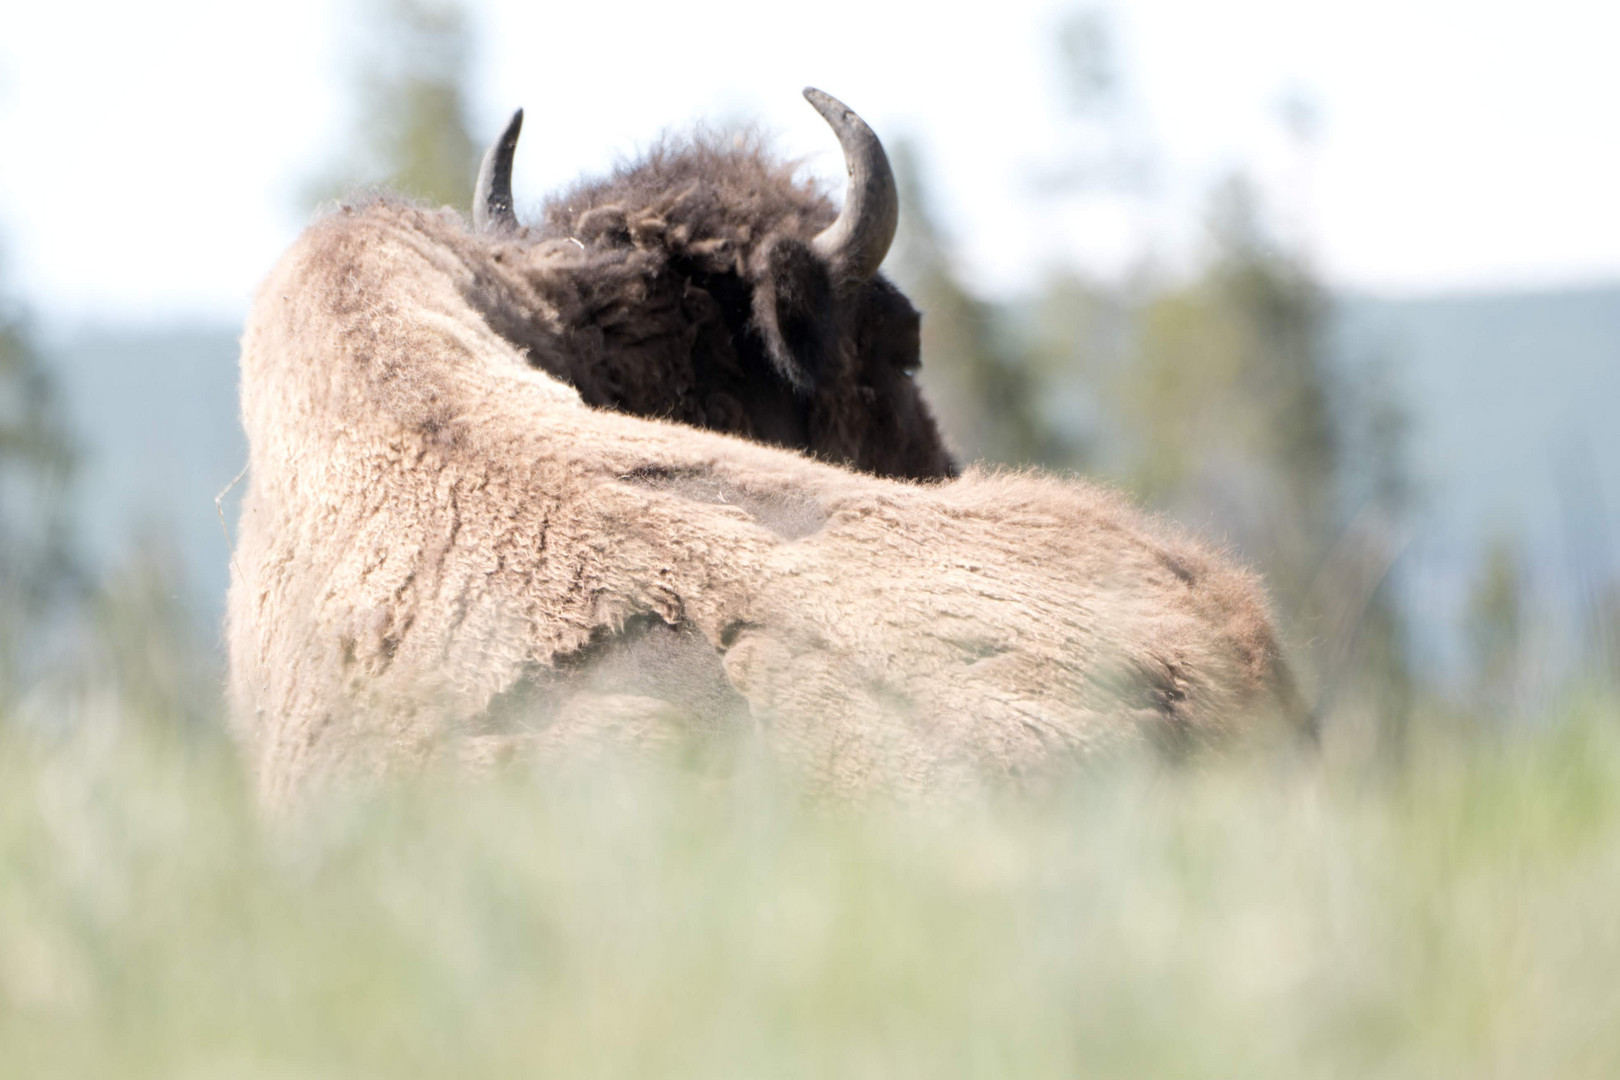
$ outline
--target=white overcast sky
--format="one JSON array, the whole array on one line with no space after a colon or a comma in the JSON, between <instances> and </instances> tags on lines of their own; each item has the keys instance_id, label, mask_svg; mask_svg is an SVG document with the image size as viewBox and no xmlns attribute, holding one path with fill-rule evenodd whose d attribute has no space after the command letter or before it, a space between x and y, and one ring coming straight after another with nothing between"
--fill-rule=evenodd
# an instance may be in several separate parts
<instances>
[{"instance_id":1,"label":"white overcast sky","mask_svg":"<svg viewBox=\"0 0 1620 1080\"><path fill-rule=\"evenodd\" d=\"M1242 166L1288 192L1322 271L1339 287L1395 293L1550 286L1620 278L1620 4L1581 0L1510 2L1430 0L1141 0L1111 4L1129 90L1126 113L1158 160L1151 203L1055 205L1031 194L1031 176L1057 162L1066 135L1055 92L1052 33L1067 5L1053 0L1008 0L961 6L830 0L794 7L778 3L546 3L494 0L478 9L480 73L474 105L481 134L492 134L512 106L528 108L516 182L520 207L584 171L600 169L667 128L699 119L757 118L828 177L840 173L831 137L797 92L812 83L845 99L885 137L915 136L967 273L986 293L1012 294L1054 263L1113 273L1149 255L1173 266L1196 250L1199 198L1214 179ZM60 320L239 318L255 284L300 226L299 188L331 158L351 113L344 54L347 8L305 0L260 3L172 0L97 5L0 2L0 224L10 281L47 317ZM1274 116L1287 91L1305 91L1320 107L1321 131L1309 160L1288 153Z\"/></svg>"}]
</instances>

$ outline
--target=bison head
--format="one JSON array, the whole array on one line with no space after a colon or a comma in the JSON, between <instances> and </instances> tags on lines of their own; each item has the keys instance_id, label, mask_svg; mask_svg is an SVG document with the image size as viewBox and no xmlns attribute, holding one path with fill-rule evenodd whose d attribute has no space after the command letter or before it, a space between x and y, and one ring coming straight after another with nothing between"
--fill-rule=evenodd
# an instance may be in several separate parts
<instances>
[{"instance_id":1,"label":"bison head","mask_svg":"<svg viewBox=\"0 0 1620 1080\"><path fill-rule=\"evenodd\" d=\"M919 313L878 270L894 236L899 211L895 182L880 140L856 114L826 93L808 88L804 94L838 135L850 179L841 213L749 136L702 136L663 145L605 179L581 184L549 202L538 226L522 227L513 210L510 169L522 120L521 109L483 159L472 213L476 231L510 250L503 259L543 262L547 270L532 279L555 318L551 325L521 325L499 316L500 304L486 305L494 329L527 348L530 362L574 386L587 404L641 416L663 418L808 452L824 460L891 477L934 480L957 471L914 380L919 357Z\"/></svg>"}]
</instances>

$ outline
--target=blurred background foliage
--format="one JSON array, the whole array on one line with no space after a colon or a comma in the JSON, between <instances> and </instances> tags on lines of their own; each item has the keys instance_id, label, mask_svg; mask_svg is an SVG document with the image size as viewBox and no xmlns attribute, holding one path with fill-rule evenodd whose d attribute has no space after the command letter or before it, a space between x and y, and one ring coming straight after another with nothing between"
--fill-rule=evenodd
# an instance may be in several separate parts
<instances>
[{"instance_id":1,"label":"blurred background foliage","mask_svg":"<svg viewBox=\"0 0 1620 1080\"><path fill-rule=\"evenodd\" d=\"M903 179L901 236L889 267L925 313L923 381L946 429L966 460L1080 470L1127 487L1152 506L1234 547L1265 574L1288 641L1325 713L1342 712L1341 721L1376 725L1383 742L1400 741L1412 692L1401 618L1385 584L1409 498L1399 404L1373 387L1347 385L1330 358L1330 300L1302 245L1276 221L1258 184L1235 173L1207 194L1206 253L1198 266L1179 274L1144 266L1120 282L1082 280L1054 270L1033 297L1000 306L974 297L954 265L950 239L932 213L917 153L902 143L896 162ZM1104 16L1088 8L1069 17L1057 30L1055 56L1077 137L1062 169L1031 179L1044 198L1082 198L1096 190L1147 193L1151 159L1116 107L1124 79ZM1292 100L1278 120L1305 155L1312 123L1308 105Z\"/></svg>"},{"instance_id":2,"label":"blurred background foliage","mask_svg":"<svg viewBox=\"0 0 1620 1080\"><path fill-rule=\"evenodd\" d=\"M76 504L80 437L71 424L25 313L0 283L0 723L17 714L56 728L90 712L139 719L148 725L198 731L218 725L220 693L217 656L200 626L198 606L185 585L171 535L158 521L131 539L121 558L97 571L80 542Z\"/></svg>"},{"instance_id":3,"label":"blurred background foliage","mask_svg":"<svg viewBox=\"0 0 1620 1080\"><path fill-rule=\"evenodd\" d=\"M59 607L70 597L76 578L69 531L68 500L75 463L73 441L65 427L51 379L34 342L27 315L0 282L0 710L20 693L24 682L35 676L42 640L50 636L47 627Z\"/></svg>"},{"instance_id":4,"label":"blurred background foliage","mask_svg":"<svg viewBox=\"0 0 1620 1080\"><path fill-rule=\"evenodd\" d=\"M470 13L458 3L441 0L359 0L351 54L355 117L346 155L333 163L308 189L308 201L314 204L342 197L361 185L387 187L435 205L469 206L480 150L470 133L467 120L473 46Z\"/></svg>"}]
</instances>

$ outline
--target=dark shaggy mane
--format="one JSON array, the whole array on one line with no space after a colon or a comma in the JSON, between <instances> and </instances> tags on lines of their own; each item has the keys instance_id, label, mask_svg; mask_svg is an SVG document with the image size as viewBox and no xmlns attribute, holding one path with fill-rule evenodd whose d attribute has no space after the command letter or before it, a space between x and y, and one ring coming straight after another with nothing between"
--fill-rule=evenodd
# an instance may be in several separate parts
<instances>
[{"instance_id":1,"label":"dark shaggy mane","mask_svg":"<svg viewBox=\"0 0 1620 1080\"><path fill-rule=\"evenodd\" d=\"M808 239L826 227L837 214L832 200L815 183L799 179L803 162L782 158L758 131L699 129L686 135L666 135L635 159L618 164L608 176L583 180L545 202L540 223L530 233L540 240L574 240L587 248L660 245L675 259L689 258L714 270L740 268L754 247L767 236L786 234Z\"/></svg>"}]
</instances>

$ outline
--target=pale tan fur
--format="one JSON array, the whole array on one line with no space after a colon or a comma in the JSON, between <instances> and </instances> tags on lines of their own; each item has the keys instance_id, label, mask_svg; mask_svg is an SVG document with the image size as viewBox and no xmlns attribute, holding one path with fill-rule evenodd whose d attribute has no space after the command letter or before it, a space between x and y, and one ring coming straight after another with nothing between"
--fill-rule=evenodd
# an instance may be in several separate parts
<instances>
[{"instance_id":1,"label":"pale tan fur","mask_svg":"<svg viewBox=\"0 0 1620 1080\"><path fill-rule=\"evenodd\" d=\"M763 740L836 791L925 795L977 777L1041 774L1055 763L1145 741L1204 744L1293 705L1255 578L1093 484L1030 473L974 474L933 486L878 479L723 435L584 407L571 389L539 371L481 315L493 305L539 329L554 322L538 283L568 270L573 244L507 245L471 235L454 214L383 203L316 222L285 255L259 292L242 340L242 403L252 460L228 609L232 710L252 753L263 798L281 804L323 776L388 774L448 753L476 761L498 755L477 720L530 669L551 667L641 615L695 628L719 653ZM637 715L633 698L604 696L605 724L620 733L670 719L657 701ZM524 737L556 745L591 721L575 709L557 725ZM771 507L792 506L796 527L773 526Z\"/></svg>"}]
</instances>

